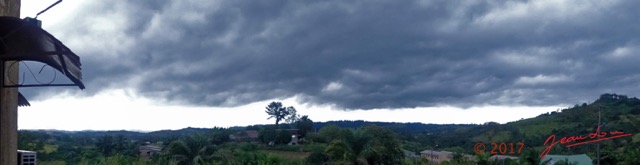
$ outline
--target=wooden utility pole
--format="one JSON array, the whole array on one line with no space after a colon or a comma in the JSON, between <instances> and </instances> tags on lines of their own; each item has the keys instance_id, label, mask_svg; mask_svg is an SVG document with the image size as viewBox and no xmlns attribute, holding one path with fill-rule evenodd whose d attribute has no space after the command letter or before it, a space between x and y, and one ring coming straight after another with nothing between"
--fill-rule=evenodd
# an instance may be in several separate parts
<instances>
[{"instance_id":1,"label":"wooden utility pole","mask_svg":"<svg viewBox=\"0 0 640 165\"><path fill-rule=\"evenodd\" d=\"M18 115L17 111L18 93L18 88L5 88L0 86L0 165L13 165L18 164L17 159L17 144L18 140L17 135L17 119ZM20 6L21 0L0 0L0 16L7 16L20 17ZM0 66L6 72L1 74L5 76L2 79L4 85L11 83L11 80L18 83L18 64L10 67L4 62L0 62ZM12 63L10 61L6 63ZM5 52L0 52L1 54Z\"/></svg>"}]
</instances>

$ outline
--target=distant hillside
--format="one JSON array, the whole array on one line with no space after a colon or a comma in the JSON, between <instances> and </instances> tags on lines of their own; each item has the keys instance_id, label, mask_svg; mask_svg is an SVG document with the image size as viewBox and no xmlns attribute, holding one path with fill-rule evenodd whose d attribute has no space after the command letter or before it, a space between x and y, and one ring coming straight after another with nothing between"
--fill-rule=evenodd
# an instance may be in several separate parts
<instances>
[{"instance_id":1,"label":"distant hillside","mask_svg":"<svg viewBox=\"0 0 640 165\"><path fill-rule=\"evenodd\" d=\"M212 130L212 128L193 128L190 127L177 130L164 130L149 132L128 131L124 130L112 131L75 131L53 130L21 130L18 132L27 132L25 131L34 132L41 132L53 137L75 137L96 138L109 135L114 136L122 136L128 139L133 139L143 141L159 141L164 139L171 138L194 133L208 132Z\"/></svg>"},{"instance_id":2,"label":"distant hillside","mask_svg":"<svg viewBox=\"0 0 640 165\"><path fill-rule=\"evenodd\" d=\"M640 121L640 99L634 97L629 99L627 96L611 94L603 94L601 97L591 104L584 103L561 111L542 114L535 118L527 119L506 124L517 127L522 131L525 136L531 136L548 135L552 133L560 135L569 134L573 134L588 133L596 127L598 118L598 110L601 109L601 120L604 125L603 129L610 130L623 130L627 132L639 133L638 125Z\"/></svg>"},{"instance_id":3,"label":"distant hillside","mask_svg":"<svg viewBox=\"0 0 640 165\"><path fill-rule=\"evenodd\" d=\"M334 124L340 127L347 128L357 128L363 126L370 125L374 125L387 127L399 132L412 133L419 133L423 132L432 133L444 133L461 128L466 128L473 127L479 125L471 124L435 124L413 123L409 123L387 122L372 122L366 121L359 120L355 121L334 121L322 122L314 123L314 127L319 129L325 126Z\"/></svg>"},{"instance_id":4,"label":"distant hillside","mask_svg":"<svg viewBox=\"0 0 640 165\"><path fill-rule=\"evenodd\" d=\"M129 139L135 139L145 141L157 141L163 139L181 136L183 135L195 133L207 132L212 130L212 128L187 128L176 130L164 130L148 132L128 131L124 130L112 131L74 131L52 130L20 130L25 131L45 132L52 136L61 136L84 137L94 138L109 135L117 136L121 135ZM446 133L452 130L463 128L469 128L479 125L459 124L434 124L412 123L379 122L372 122L359 120L357 121L338 121L318 122L314 122L314 129L318 130L327 125L336 125L345 128L357 128L361 126L372 125L384 126L392 129L398 132L405 134L421 133L440 134ZM255 127L269 126L267 125L251 125L253 126L241 127L231 127L232 130L241 130L250 129L259 130Z\"/></svg>"},{"instance_id":5,"label":"distant hillside","mask_svg":"<svg viewBox=\"0 0 640 165\"><path fill-rule=\"evenodd\" d=\"M462 137L466 136L464 144L457 144L465 147L462 148L472 148L473 143L478 142L523 142L530 147L536 148L540 151L544 150L543 143L552 134L558 137L557 141L562 137L583 135L587 135L594 132L597 127L598 114L598 110L601 109L601 120L603 124L600 131L620 131L633 134L633 136L618 139L603 141L603 150L624 150L625 148L640 147L640 99L634 97L632 98L623 95L609 94L603 94L595 101L589 104L585 103L576 105L574 107L561 110L554 112L542 114L534 118L525 119L500 125L496 124L479 126L473 129L454 133L446 136ZM568 149L565 147L555 147L552 153L562 153L569 154L588 153L592 154L595 149L594 145L585 145Z\"/></svg>"},{"instance_id":6,"label":"distant hillside","mask_svg":"<svg viewBox=\"0 0 640 165\"><path fill-rule=\"evenodd\" d=\"M423 132L430 133L435 133L439 134L444 133L461 128L468 128L473 127L479 125L471 124L435 124L413 123L387 122L377 122L358 120L353 121L347 120L342 120L340 121L314 122L314 129L315 131L319 130L324 127L330 125L335 125L342 128L357 128L363 126L370 125L374 125L386 127L390 128L395 131L403 133L419 133ZM268 126L273 126L273 124L266 125L255 125L244 127L233 127L232 129L240 130L249 129L257 129L257 127Z\"/></svg>"}]
</instances>

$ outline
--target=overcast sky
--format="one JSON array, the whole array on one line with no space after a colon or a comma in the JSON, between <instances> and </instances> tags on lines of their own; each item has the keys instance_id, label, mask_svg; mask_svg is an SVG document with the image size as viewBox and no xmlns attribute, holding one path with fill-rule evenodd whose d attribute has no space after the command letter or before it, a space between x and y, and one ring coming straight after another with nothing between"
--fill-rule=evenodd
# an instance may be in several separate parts
<instances>
[{"instance_id":1,"label":"overcast sky","mask_svg":"<svg viewBox=\"0 0 640 165\"><path fill-rule=\"evenodd\" d=\"M639 1L573 1L565 0L507 1L362 1L187 1L125 0L103 1L62 1L62 3L39 17L43 22L43 28L55 36L81 57L84 79L87 89L67 88L42 88L20 89L32 103L32 107L20 108L20 129L129 129L148 130L241 125L270 123L263 109L270 101L282 101L285 106L296 106L299 111L317 121L355 119L383 121L438 123L481 123L489 121L509 122L580 103L594 101L602 93L614 93L636 96L640 90L639 39L640 25L637 20ZM22 2L22 17L33 16L56 0Z\"/></svg>"}]
</instances>

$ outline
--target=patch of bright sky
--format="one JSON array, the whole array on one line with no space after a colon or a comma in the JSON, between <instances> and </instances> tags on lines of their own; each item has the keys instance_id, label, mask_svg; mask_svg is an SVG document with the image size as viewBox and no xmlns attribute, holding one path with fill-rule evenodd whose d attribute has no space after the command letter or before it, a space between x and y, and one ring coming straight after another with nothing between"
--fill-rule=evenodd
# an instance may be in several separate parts
<instances>
[{"instance_id":1,"label":"patch of bright sky","mask_svg":"<svg viewBox=\"0 0 640 165\"><path fill-rule=\"evenodd\" d=\"M91 97L79 97L64 93L46 100L32 102L32 107L19 107L19 129L50 129L73 130L135 130L148 131L168 129L179 129L189 127L210 128L216 126L221 127L244 126L256 124L273 124L274 120L267 120L268 116L264 111L267 104L272 100L257 102L237 107L197 107L164 105L148 98L139 96L127 89L116 89L100 93ZM551 111L555 111L559 107L507 107L489 106L464 109L453 107L436 107L388 110L384 109L343 111L334 109L329 106L318 106L298 103L296 97L280 100L286 106L295 106L300 115L308 115L313 121L347 120L357 120L399 122L415 122L445 124L455 123L464 124L479 124L491 121L502 123L532 117Z\"/></svg>"},{"instance_id":2,"label":"patch of bright sky","mask_svg":"<svg viewBox=\"0 0 640 165\"><path fill-rule=\"evenodd\" d=\"M43 24L43 28L49 25L55 24L61 20L69 17L75 10L79 6L80 6L82 1L72 0L66 0L68 1L63 1L39 16L38 17L39 20L42 20ZM21 3L21 9L20 13L22 18L29 17L35 17L37 13L45 9L58 0L22 0Z\"/></svg>"}]
</instances>

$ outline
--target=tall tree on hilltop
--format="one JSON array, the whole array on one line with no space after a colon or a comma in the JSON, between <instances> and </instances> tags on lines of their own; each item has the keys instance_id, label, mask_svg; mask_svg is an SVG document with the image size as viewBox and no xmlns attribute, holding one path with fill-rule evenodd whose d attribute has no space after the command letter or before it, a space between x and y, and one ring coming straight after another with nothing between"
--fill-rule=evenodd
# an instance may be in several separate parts
<instances>
[{"instance_id":1,"label":"tall tree on hilltop","mask_svg":"<svg viewBox=\"0 0 640 165\"><path fill-rule=\"evenodd\" d=\"M276 120L276 126L278 126L280 122L281 121L285 119L291 120L295 120L296 116L297 117L295 108L291 107L293 106L288 107L284 107L281 102L271 102L266 108L266 112L270 117L267 119L275 118Z\"/></svg>"},{"instance_id":2,"label":"tall tree on hilltop","mask_svg":"<svg viewBox=\"0 0 640 165\"><path fill-rule=\"evenodd\" d=\"M288 112L288 116L285 117L285 118L286 123L293 124L291 125L296 124L294 123L300 119L300 117L297 113L297 111L294 107L290 106L291 107L287 107L286 110Z\"/></svg>"}]
</instances>

